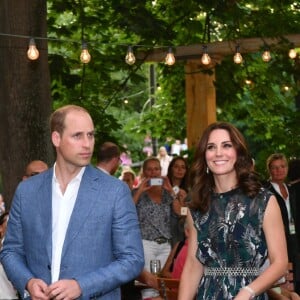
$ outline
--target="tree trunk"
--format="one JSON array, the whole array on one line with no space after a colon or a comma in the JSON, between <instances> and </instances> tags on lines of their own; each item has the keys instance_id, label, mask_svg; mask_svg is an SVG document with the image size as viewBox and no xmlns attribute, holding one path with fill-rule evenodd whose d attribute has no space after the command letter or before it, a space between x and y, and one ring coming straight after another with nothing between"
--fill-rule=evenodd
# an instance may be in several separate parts
<instances>
[{"instance_id":1,"label":"tree trunk","mask_svg":"<svg viewBox=\"0 0 300 300\"><path fill-rule=\"evenodd\" d=\"M52 162L53 151L50 143L48 121L52 106L50 91L50 80L48 64L47 39L47 29L46 22L47 12L46 1L42 0L1 0L0 5L0 172L2 180L2 191L6 204L6 208L9 209L15 189L22 177L25 167L31 160L40 159L48 163ZM27 58L28 43L31 36L40 37L35 40L40 53L39 60L32 61Z\"/></svg>"}]
</instances>

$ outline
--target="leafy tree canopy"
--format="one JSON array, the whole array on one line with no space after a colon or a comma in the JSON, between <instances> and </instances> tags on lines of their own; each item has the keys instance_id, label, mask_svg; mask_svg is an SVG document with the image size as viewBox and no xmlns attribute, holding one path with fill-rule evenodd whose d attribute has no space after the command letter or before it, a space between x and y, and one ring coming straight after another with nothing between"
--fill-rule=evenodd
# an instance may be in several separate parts
<instances>
[{"instance_id":1,"label":"leafy tree canopy","mask_svg":"<svg viewBox=\"0 0 300 300\"><path fill-rule=\"evenodd\" d=\"M127 146L137 160L143 158L141 151L144 135L149 132L162 144L167 136L183 140L185 136L185 95L184 60L171 67L161 64L156 64L156 77L155 94L150 94L149 81L149 65L138 60L134 66L129 66L123 61L128 45L134 45L134 51L146 51L158 47L198 44L260 36L262 40L266 37L279 37L286 34L299 33L300 7L298 1L263 0L259 1L215 0L198 1L194 0L179 1L163 0L143 1L137 0L83 1L48 1L48 32L50 53L49 58L52 82L52 94L55 107L71 102L83 105L90 110L95 121L98 134L98 143L109 138ZM264 163L267 156L276 151L284 152L288 156L299 156L300 143L299 134L299 56L293 61L286 56L290 44L286 41L278 45L270 45L273 59L268 64L261 61L261 53L245 54L243 65L235 65L232 61L232 57L225 57L216 69L217 107L218 105L217 119L232 122L244 133L248 141L259 171L264 171ZM79 62L81 41L86 41L92 56L91 62L85 66Z\"/></svg>"}]
</instances>

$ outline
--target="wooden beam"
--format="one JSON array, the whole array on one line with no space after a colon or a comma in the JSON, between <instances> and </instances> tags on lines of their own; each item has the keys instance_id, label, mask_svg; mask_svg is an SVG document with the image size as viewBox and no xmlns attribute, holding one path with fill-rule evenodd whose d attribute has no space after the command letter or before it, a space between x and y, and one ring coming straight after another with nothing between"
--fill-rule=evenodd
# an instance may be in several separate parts
<instances>
[{"instance_id":1,"label":"wooden beam","mask_svg":"<svg viewBox=\"0 0 300 300\"><path fill-rule=\"evenodd\" d=\"M214 68L212 74L201 72L202 67L200 60L197 61L189 60L185 66L186 98L187 131L188 149L195 147L202 133L207 126L208 125L216 121L216 95L214 83L215 77Z\"/></svg>"},{"instance_id":2,"label":"wooden beam","mask_svg":"<svg viewBox=\"0 0 300 300\"><path fill-rule=\"evenodd\" d=\"M233 41L227 41L215 42L206 44L209 55L219 55L223 56L233 54L235 53L235 49L237 44L239 44L241 53L251 53L259 51L263 48L265 44L271 47L271 48L278 45L282 43L288 45L293 43L295 47L300 47L300 34L290 34L279 37L267 38L254 38L240 39ZM176 60L184 60L198 58L203 51L203 44L196 44L194 45L182 46L174 47L173 49ZM164 61L168 48L155 48L148 52L137 52L136 57L147 62L160 62Z\"/></svg>"}]
</instances>

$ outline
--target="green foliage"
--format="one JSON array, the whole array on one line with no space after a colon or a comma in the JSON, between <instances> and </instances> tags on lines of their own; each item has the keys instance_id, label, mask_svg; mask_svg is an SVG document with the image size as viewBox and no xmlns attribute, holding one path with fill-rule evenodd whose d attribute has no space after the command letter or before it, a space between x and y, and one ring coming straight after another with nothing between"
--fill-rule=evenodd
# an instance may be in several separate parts
<instances>
[{"instance_id":1,"label":"green foliage","mask_svg":"<svg viewBox=\"0 0 300 300\"><path fill-rule=\"evenodd\" d=\"M278 152L284 152L288 157L297 155L300 147L299 139L292 138L299 135L299 115L295 103L295 97L299 93L299 89L293 73L292 62L286 59L285 56L274 58L272 62L267 64L263 62L257 54L245 58L246 62L251 60L251 65L248 64L236 67L232 71L232 63L225 60L218 68L217 77L222 79L216 82L219 104L223 107L219 111L218 118L224 120L231 122L241 129L248 141L253 156L257 162L256 167L261 173L265 174L265 160L271 153ZM244 81L247 79L251 80L251 84L247 85ZM226 85L226 90L222 87Z\"/></svg>"},{"instance_id":2,"label":"green foliage","mask_svg":"<svg viewBox=\"0 0 300 300\"><path fill-rule=\"evenodd\" d=\"M150 131L152 136L159 139L160 143L164 143L166 137L171 137L174 139L178 139L183 140L186 136L186 122L185 101L184 86L185 82L184 73L184 68L182 64L179 63L171 67L165 66L161 66L157 68L157 78L158 88L153 99L153 103L149 108L142 116L140 128L145 134Z\"/></svg>"},{"instance_id":3,"label":"green foliage","mask_svg":"<svg viewBox=\"0 0 300 300\"><path fill-rule=\"evenodd\" d=\"M249 37L265 37L276 37L299 32L300 7L297 1L264 0L252 1L187 0L183 1L175 0L145 1L135 0L73 1L48 1L48 21L50 42L49 47L49 59L52 82L52 94L55 107L68 103L77 103L86 107L92 112L97 131L97 143L109 139L118 141L120 145L126 145L135 160L143 159L142 147L145 135L150 133L161 144L168 137L184 140L186 133L185 88L184 62L177 61L174 66L168 67L163 64L156 64L156 79L157 87L154 95L150 94L149 81L149 65L139 61L133 66L125 65L124 58L128 45L138 45L133 51L150 50L157 46L163 47L204 43L222 40L237 40ZM283 41L278 45L269 45L272 50L272 60L268 63L261 62L261 53L243 54L244 61L243 65L235 65L232 61L232 57L223 57L222 62L216 69L216 79L218 120L225 120L234 123L245 135L259 171L263 173L266 156L276 151L284 152L288 156L299 156L300 143L299 104L294 101L299 96L300 60L290 60L287 56L289 45L288 41ZM84 65L79 62L81 40L86 40L92 57L91 63ZM245 80L250 80L252 84L245 84Z\"/></svg>"}]
</instances>

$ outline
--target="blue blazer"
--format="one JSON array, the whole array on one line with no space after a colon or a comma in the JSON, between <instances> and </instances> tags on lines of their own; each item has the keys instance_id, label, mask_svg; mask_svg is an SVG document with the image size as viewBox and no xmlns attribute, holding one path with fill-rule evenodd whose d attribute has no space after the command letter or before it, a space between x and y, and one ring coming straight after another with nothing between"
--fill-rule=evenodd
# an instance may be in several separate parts
<instances>
[{"instance_id":1,"label":"blue blazer","mask_svg":"<svg viewBox=\"0 0 300 300\"><path fill-rule=\"evenodd\" d=\"M81 287L82 293L80 299L98 299L113 300L120 299L120 285L138 276L144 267L144 258L140 231L135 207L129 189L125 183L91 166L87 166L82 178L77 197L67 230L62 252L60 275L59 279L76 279ZM1 251L0 258L8 277L24 299L25 286L32 277L43 279L47 284L51 283L52 228L52 187L53 167L47 171L21 182L17 187L12 204L3 250Z\"/></svg>"}]
</instances>

